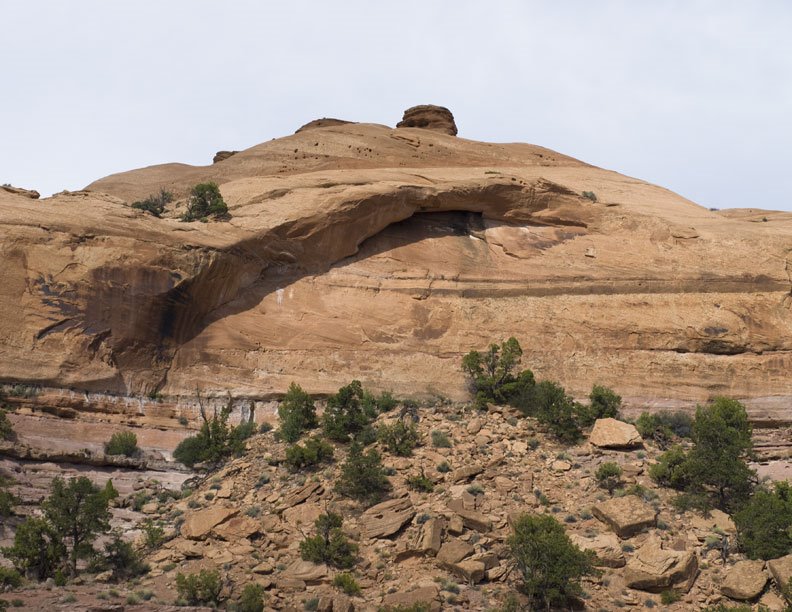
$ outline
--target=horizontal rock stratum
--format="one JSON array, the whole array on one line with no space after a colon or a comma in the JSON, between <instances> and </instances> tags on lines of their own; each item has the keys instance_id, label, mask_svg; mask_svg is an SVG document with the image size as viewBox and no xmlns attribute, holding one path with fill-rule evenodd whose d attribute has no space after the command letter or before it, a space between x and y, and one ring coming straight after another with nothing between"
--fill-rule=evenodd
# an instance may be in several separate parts
<instances>
[{"instance_id":1,"label":"horizontal rock stratum","mask_svg":"<svg viewBox=\"0 0 792 612\"><path fill-rule=\"evenodd\" d=\"M356 377L368 386L413 396L437 394L461 400L467 394L460 363L462 354L515 335L524 349L523 365L582 394L595 382L611 386L628 398L692 401L719 394L779 400L792 396L789 253L792 246L792 215L751 210L712 212L660 187L593 166L535 145L474 142L432 130L336 122L243 150L212 166L165 164L117 174L92 183L84 190L38 200L0 189L0 379L107 393L184 395L204 392L263 398L279 395L294 380L313 393L330 393ZM184 223L177 219L192 184L216 180L232 214L228 222ZM129 204L165 188L177 197L162 219L134 209Z\"/></svg>"}]
</instances>

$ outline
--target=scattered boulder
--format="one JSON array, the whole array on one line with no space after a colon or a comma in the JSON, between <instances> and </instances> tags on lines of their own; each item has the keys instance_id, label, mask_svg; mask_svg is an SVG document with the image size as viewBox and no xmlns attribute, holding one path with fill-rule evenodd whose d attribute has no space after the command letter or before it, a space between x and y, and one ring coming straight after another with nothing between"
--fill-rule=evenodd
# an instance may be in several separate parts
<instances>
[{"instance_id":1,"label":"scattered boulder","mask_svg":"<svg viewBox=\"0 0 792 612\"><path fill-rule=\"evenodd\" d=\"M612 533L604 533L591 538L576 534L570 534L570 538L573 543L583 550L594 552L596 556L595 565L605 567L617 568L622 567L627 563L619 541L616 535Z\"/></svg>"},{"instance_id":2,"label":"scattered boulder","mask_svg":"<svg viewBox=\"0 0 792 612\"><path fill-rule=\"evenodd\" d=\"M385 596L383 600L383 606L397 608L399 607L408 608L412 606L429 605L431 610L440 610L440 605L437 599L439 592L439 588L434 585L422 586L410 591L393 593Z\"/></svg>"},{"instance_id":3,"label":"scattered boulder","mask_svg":"<svg viewBox=\"0 0 792 612\"><path fill-rule=\"evenodd\" d=\"M589 436L589 442L593 445L600 448L629 448L640 446L643 441L640 434L634 425L611 418L597 419Z\"/></svg>"},{"instance_id":4,"label":"scattered boulder","mask_svg":"<svg viewBox=\"0 0 792 612\"><path fill-rule=\"evenodd\" d=\"M721 593L730 598L743 601L752 600L761 594L768 580L768 577L764 570L764 561L758 561L744 560L738 562L728 570L721 586Z\"/></svg>"},{"instance_id":5,"label":"scattered boulder","mask_svg":"<svg viewBox=\"0 0 792 612\"><path fill-rule=\"evenodd\" d=\"M213 164L215 164L231 157L240 151L231 151L223 150L217 152L213 158Z\"/></svg>"},{"instance_id":6,"label":"scattered boulder","mask_svg":"<svg viewBox=\"0 0 792 612\"><path fill-rule=\"evenodd\" d=\"M632 495L627 495L596 504L592 507L592 514L597 518L607 524L619 537L624 539L629 538L656 524L657 511L639 497Z\"/></svg>"},{"instance_id":7,"label":"scattered boulder","mask_svg":"<svg viewBox=\"0 0 792 612\"><path fill-rule=\"evenodd\" d=\"M321 483L311 481L293 491L287 496L284 499L281 506L283 509L292 507L304 502L310 498L314 497L318 497L325 491Z\"/></svg>"},{"instance_id":8,"label":"scattered boulder","mask_svg":"<svg viewBox=\"0 0 792 612\"><path fill-rule=\"evenodd\" d=\"M441 132L452 136L456 136L458 132L453 115L450 110L444 107L432 105L420 105L409 108L404 111L403 119L397 124L396 128L421 128Z\"/></svg>"},{"instance_id":9,"label":"scattered boulder","mask_svg":"<svg viewBox=\"0 0 792 612\"><path fill-rule=\"evenodd\" d=\"M471 479L484 471L484 466L480 464L473 464L471 465L461 467L453 471L450 476L450 481L453 483L458 483L462 481L467 481Z\"/></svg>"},{"instance_id":10,"label":"scattered boulder","mask_svg":"<svg viewBox=\"0 0 792 612\"><path fill-rule=\"evenodd\" d=\"M295 560L283 570L281 576L287 580L292 580L301 581L307 584L315 584L320 583L326 579L328 573L326 565L313 563L308 561L300 560Z\"/></svg>"},{"instance_id":11,"label":"scattered boulder","mask_svg":"<svg viewBox=\"0 0 792 612\"><path fill-rule=\"evenodd\" d=\"M311 503L302 503L285 510L282 515L284 520L289 524L294 527L302 525L307 526L313 525L316 520L323 512L322 508L319 505Z\"/></svg>"},{"instance_id":12,"label":"scattered boulder","mask_svg":"<svg viewBox=\"0 0 792 612\"><path fill-rule=\"evenodd\" d=\"M213 529L213 533L222 539L228 541L235 541L244 538L248 538L260 532L260 523L252 517L244 516L236 516L220 524Z\"/></svg>"},{"instance_id":13,"label":"scattered boulder","mask_svg":"<svg viewBox=\"0 0 792 612\"><path fill-rule=\"evenodd\" d=\"M461 561L472 554L474 550L473 546L459 539L453 539L443 543L437 555L439 561L453 564Z\"/></svg>"},{"instance_id":14,"label":"scattered boulder","mask_svg":"<svg viewBox=\"0 0 792 612\"><path fill-rule=\"evenodd\" d=\"M783 590L792 578L792 554L790 554L780 558L771 560L767 562L767 566L778 588Z\"/></svg>"},{"instance_id":15,"label":"scattered boulder","mask_svg":"<svg viewBox=\"0 0 792 612\"><path fill-rule=\"evenodd\" d=\"M181 533L182 537L193 540L205 538L214 528L232 517L236 516L239 512L239 508L229 508L221 506L214 506L189 514L181 528Z\"/></svg>"},{"instance_id":16,"label":"scattered boulder","mask_svg":"<svg viewBox=\"0 0 792 612\"><path fill-rule=\"evenodd\" d=\"M679 551L663 549L661 541L653 537L648 540L633 556L627 563L624 572L624 579L627 587L642 590L656 592L671 588L687 592L694 582L698 571L698 564L696 556L692 551Z\"/></svg>"},{"instance_id":17,"label":"scattered boulder","mask_svg":"<svg viewBox=\"0 0 792 612\"><path fill-rule=\"evenodd\" d=\"M423 524L420 532L416 548L419 553L428 554L436 555L441 548L442 542L442 533L445 522L442 518L431 518Z\"/></svg>"},{"instance_id":18,"label":"scattered boulder","mask_svg":"<svg viewBox=\"0 0 792 612\"><path fill-rule=\"evenodd\" d=\"M475 584L484 580L486 576L486 566L482 561L472 560L465 560L458 563L441 563L441 567L451 572L469 584Z\"/></svg>"},{"instance_id":19,"label":"scattered boulder","mask_svg":"<svg viewBox=\"0 0 792 612\"><path fill-rule=\"evenodd\" d=\"M319 118L311 121L298 128L295 133L298 133L314 129L349 124L353 122L332 118Z\"/></svg>"},{"instance_id":20,"label":"scattered boulder","mask_svg":"<svg viewBox=\"0 0 792 612\"><path fill-rule=\"evenodd\" d=\"M408 496L382 502L368 509L361 516L360 523L363 536L367 538L385 538L396 533L415 516L415 510Z\"/></svg>"},{"instance_id":21,"label":"scattered boulder","mask_svg":"<svg viewBox=\"0 0 792 612\"><path fill-rule=\"evenodd\" d=\"M464 527L470 529L485 533L492 529L492 522L487 516L473 510L465 509L463 499L456 498L448 502L447 507L456 513L461 520ZM448 533L452 533L450 529Z\"/></svg>"}]
</instances>

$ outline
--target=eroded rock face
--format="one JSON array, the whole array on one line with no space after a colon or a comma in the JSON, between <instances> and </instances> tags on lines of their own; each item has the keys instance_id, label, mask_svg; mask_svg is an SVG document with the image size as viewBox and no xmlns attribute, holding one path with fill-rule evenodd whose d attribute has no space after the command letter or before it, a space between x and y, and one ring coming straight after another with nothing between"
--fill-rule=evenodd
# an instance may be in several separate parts
<instances>
[{"instance_id":1,"label":"eroded rock face","mask_svg":"<svg viewBox=\"0 0 792 612\"><path fill-rule=\"evenodd\" d=\"M595 564L599 566L616 568L623 567L626 562L624 554L622 550L620 541L616 535L611 533L605 533L592 537L587 537L577 534L571 534L570 537L573 543L583 550L593 551L596 556Z\"/></svg>"},{"instance_id":2,"label":"eroded rock face","mask_svg":"<svg viewBox=\"0 0 792 612\"><path fill-rule=\"evenodd\" d=\"M409 521L415 516L415 510L408 496L389 500L373 506L364 512L361 517L361 528L364 536L368 538L382 538L390 536L396 533Z\"/></svg>"},{"instance_id":3,"label":"eroded rock face","mask_svg":"<svg viewBox=\"0 0 792 612\"><path fill-rule=\"evenodd\" d=\"M322 118L320 119L316 119L309 122L297 129L295 133L305 132L306 131L319 128L344 125L352 122L333 118Z\"/></svg>"},{"instance_id":4,"label":"eroded rock face","mask_svg":"<svg viewBox=\"0 0 792 612\"><path fill-rule=\"evenodd\" d=\"M231 151L223 150L217 152L213 158L213 163L217 163L225 160L229 158L238 153L238 151Z\"/></svg>"},{"instance_id":5,"label":"eroded rock face","mask_svg":"<svg viewBox=\"0 0 792 612\"><path fill-rule=\"evenodd\" d=\"M784 589L792 578L792 554L780 558L771 560L767 562L767 566L770 573L773 578L776 585L779 589Z\"/></svg>"},{"instance_id":6,"label":"eroded rock face","mask_svg":"<svg viewBox=\"0 0 792 612\"><path fill-rule=\"evenodd\" d=\"M220 506L211 506L211 507L192 513L184 523L181 528L181 533L182 537L192 540L205 538L215 527L239 513L239 508L232 508Z\"/></svg>"},{"instance_id":7,"label":"eroded rock face","mask_svg":"<svg viewBox=\"0 0 792 612\"><path fill-rule=\"evenodd\" d=\"M630 448L642 445L642 438L635 426L612 418L606 418L604 419L597 419L589 437L589 442L593 445L602 448Z\"/></svg>"},{"instance_id":8,"label":"eroded rock face","mask_svg":"<svg viewBox=\"0 0 792 612\"><path fill-rule=\"evenodd\" d=\"M12 194L33 199L39 199L40 195L38 191L15 187L6 183L5 185L0 185L0 189Z\"/></svg>"},{"instance_id":9,"label":"eroded rock face","mask_svg":"<svg viewBox=\"0 0 792 612\"><path fill-rule=\"evenodd\" d=\"M513 333L525 350L523 361L540 377L552 377L580 396L596 382L614 387L627 401L668 400L684 407L718 394L745 397L759 415L771 409L781 419L792 390L792 324L786 307L790 286L785 266L792 223L786 216L765 224L712 213L662 189L529 145L492 145L373 125L343 124L264 143L211 166L162 165L107 177L83 190L37 201L0 189L0 380L28 382L73 393L67 407L82 413L102 404L83 391L144 396L158 392L173 399L193 397L197 387L209 395L265 400L281 395L295 379L310 393L327 394L358 377L371 389L388 389L398 396L442 394L459 401L469 396L459 364L464 354ZM179 223L176 209L162 220L130 210L129 203L166 188L182 199L197 181L216 180L232 211L229 223ZM165 415L174 405L119 403L116 413ZM597 203L579 195L594 188Z\"/></svg>"},{"instance_id":10,"label":"eroded rock face","mask_svg":"<svg viewBox=\"0 0 792 612\"><path fill-rule=\"evenodd\" d=\"M455 136L457 135L457 127L455 123L453 115L450 110L444 107L432 105L419 105L410 108L404 111L403 119L397 124L396 128L405 128L410 127L428 129Z\"/></svg>"}]
</instances>

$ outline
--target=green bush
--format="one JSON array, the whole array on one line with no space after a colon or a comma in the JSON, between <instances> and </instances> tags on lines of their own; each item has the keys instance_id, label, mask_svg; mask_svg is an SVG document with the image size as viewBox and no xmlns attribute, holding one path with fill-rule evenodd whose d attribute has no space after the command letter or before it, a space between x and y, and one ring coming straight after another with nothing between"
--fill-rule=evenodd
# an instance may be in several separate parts
<instances>
[{"instance_id":1,"label":"green bush","mask_svg":"<svg viewBox=\"0 0 792 612\"><path fill-rule=\"evenodd\" d=\"M592 201L597 203L598 199L595 193L591 191L583 191L582 194L583 197L588 199Z\"/></svg>"},{"instance_id":2,"label":"green bush","mask_svg":"<svg viewBox=\"0 0 792 612\"><path fill-rule=\"evenodd\" d=\"M333 447L325 441L318 437L313 437L305 440L304 445L296 444L291 446L286 449L286 464L291 471L296 472L306 467L311 467L332 459L334 454Z\"/></svg>"},{"instance_id":3,"label":"green bush","mask_svg":"<svg viewBox=\"0 0 792 612\"><path fill-rule=\"evenodd\" d=\"M415 475L408 477L406 482L409 487L414 490L428 493L433 491L434 485L432 481L427 477L422 469L420 475Z\"/></svg>"},{"instance_id":4,"label":"green bush","mask_svg":"<svg viewBox=\"0 0 792 612\"><path fill-rule=\"evenodd\" d=\"M670 605L679 601L680 601L681 597L680 593L677 591L672 589L668 589L661 592L661 603L664 605Z\"/></svg>"},{"instance_id":5,"label":"green bush","mask_svg":"<svg viewBox=\"0 0 792 612\"><path fill-rule=\"evenodd\" d=\"M439 430L433 430L431 433L431 439L433 447L438 448L452 448L452 443L447 433L443 431Z\"/></svg>"},{"instance_id":6,"label":"green bush","mask_svg":"<svg viewBox=\"0 0 792 612\"><path fill-rule=\"evenodd\" d=\"M335 490L342 495L367 504L373 504L381 500L385 493L389 491L391 487L382 465L379 453L372 449L364 454L359 444L353 443L346 461L341 468L341 473L335 485Z\"/></svg>"},{"instance_id":7,"label":"green bush","mask_svg":"<svg viewBox=\"0 0 792 612\"><path fill-rule=\"evenodd\" d=\"M786 482L777 482L772 490L761 489L756 491L746 505L733 516L741 548L749 558L767 560L777 558L792 552L792 485Z\"/></svg>"},{"instance_id":8,"label":"green bush","mask_svg":"<svg viewBox=\"0 0 792 612\"><path fill-rule=\"evenodd\" d=\"M693 448L687 453L680 447L674 447L662 455L656 465L650 467L649 475L659 484L686 491L685 504L697 506L713 504L723 510L733 510L746 502L754 486L755 474L746 463L752 450L751 429L744 406L735 400L720 397L714 400L710 405L697 407L692 429Z\"/></svg>"},{"instance_id":9,"label":"green bush","mask_svg":"<svg viewBox=\"0 0 792 612\"><path fill-rule=\"evenodd\" d=\"M583 595L580 581L584 576L595 574L593 563L593 554L582 551L572 543L561 524L550 515L540 515L522 514L513 526L514 530L508 541L512 557L522 577L523 592L529 597L529 609L540 605L549 609L553 606L565 606L571 599Z\"/></svg>"},{"instance_id":10,"label":"green bush","mask_svg":"<svg viewBox=\"0 0 792 612\"><path fill-rule=\"evenodd\" d=\"M246 421L235 427L229 427L228 421L233 405L233 399L229 396L227 404L218 414L216 410L211 418L207 417L199 394L198 398L202 420L202 425L199 434L183 439L173 452L174 458L188 467L192 467L196 464L204 462L218 463L233 455L241 455L245 448L245 440L255 433L256 427L252 421Z\"/></svg>"},{"instance_id":11,"label":"green bush","mask_svg":"<svg viewBox=\"0 0 792 612\"><path fill-rule=\"evenodd\" d=\"M8 441L16 439L15 432L9 418L8 418L6 410L0 408L0 440Z\"/></svg>"},{"instance_id":12,"label":"green bush","mask_svg":"<svg viewBox=\"0 0 792 612\"><path fill-rule=\"evenodd\" d=\"M160 217L164 211L166 205L173 201L173 194L163 189L161 189L159 193L155 195L150 195L145 199L141 201L137 201L132 204L132 208L138 209L149 213L156 217Z\"/></svg>"},{"instance_id":13,"label":"green bush","mask_svg":"<svg viewBox=\"0 0 792 612\"><path fill-rule=\"evenodd\" d=\"M243 589L240 600L237 606L238 612L263 612L265 608L264 601L265 590L262 585L255 583L247 583Z\"/></svg>"},{"instance_id":14,"label":"green bush","mask_svg":"<svg viewBox=\"0 0 792 612\"><path fill-rule=\"evenodd\" d=\"M599 466L595 474L596 479L600 487L605 489L612 494L615 489L621 484L622 469L618 464L611 462L606 462Z\"/></svg>"},{"instance_id":15,"label":"green bush","mask_svg":"<svg viewBox=\"0 0 792 612\"><path fill-rule=\"evenodd\" d=\"M164 540L164 529L156 524L150 519L148 519L142 524L142 529L144 536L144 543L147 548L152 550L158 547Z\"/></svg>"},{"instance_id":16,"label":"green bush","mask_svg":"<svg viewBox=\"0 0 792 612\"><path fill-rule=\"evenodd\" d=\"M221 578L219 572L215 570L201 570L197 573L183 574L179 572L176 577L176 585L179 599L184 601L190 605L211 604L218 605L220 602L220 596L222 588Z\"/></svg>"},{"instance_id":17,"label":"green bush","mask_svg":"<svg viewBox=\"0 0 792 612\"><path fill-rule=\"evenodd\" d=\"M279 432L282 439L287 442L294 443L300 438L304 431L315 428L318 424L314 402L309 395L297 384L291 383L278 409L278 413L280 420L280 427Z\"/></svg>"},{"instance_id":18,"label":"green bush","mask_svg":"<svg viewBox=\"0 0 792 612\"><path fill-rule=\"evenodd\" d=\"M621 408L622 398L611 389L600 385L594 385L589 396L590 404L589 411L592 422L597 419L606 418L618 418Z\"/></svg>"},{"instance_id":19,"label":"green bush","mask_svg":"<svg viewBox=\"0 0 792 612\"><path fill-rule=\"evenodd\" d=\"M217 184L213 182L208 182L195 185L192 189L188 202L186 211L182 217L182 221L205 221L211 216L218 218L226 217L228 214L228 209L223 199Z\"/></svg>"},{"instance_id":20,"label":"green bush","mask_svg":"<svg viewBox=\"0 0 792 612\"><path fill-rule=\"evenodd\" d=\"M679 411L675 412L662 411L655 413L642 413L634 424L643 438L653 440L661 449L665 449L674 436L688 439L691 435L693 419L687 413Z\"/></svg>"},{"instance_id":21,"label":"green bush","mask_svg":"<svg viewBox=\"0 0 792 612\"><path fill-rule=\"evenodd\" d=\"M141 560L140 556L130 543L125 541L116 533L112 537L105 545L104 558L104 562L107 568L111 570L114 580L119 581L125 581L136 577L146 573L149 569L148 565Z\"/></svg>"},{"instance_id":22,"label":"green bush","mask_svg":"<svg viewBox=\"0 0 792 612\"><path fill-rule=\"evenodd\" d=\"M20 573L14 569L0 566L0 591L7 587L14 588L21 586L22 582L22 577Z\"/></svg>"},{"instance_id":23,"label":"green bush","mask_svg":"<svg viewBox=\"0 0 792 612\"><path fill-rule=\"evenodd\" d=\"M130 431L115 432L104 446L105 454L110 455L124 455L128 457L135 456L139 451L137 443L137 437L135 433Z\"/></svg>"},{"instance_id":24,"label":"green bush","mask_svg":"<svg viewBox=\"0 0 792 612\"><path fill-rule=\"evenodd\" d=\"M361 592L361 588L355 579L353 575L347 572L343 572L334 576L332 583L333 586L339 589L346 594L352 596L357 595Z\"/></svg>"},{"instance_id":25,"label":"green bush","mask_svg":"<svg viewBox=\"0 0 792 612\"><path fill-rule=\"evenodd\" d=\"M18 502L18 500L7 488L12 482L0 476L0 518L6 518L14 514L14 507Z\"/></svg>"},{"instance_id":26,"label":"green bush","mask_svg":"<svg viewBox=\"0 0 792 612\"><path fill-rule=\"evenodd\" d=\"M462 368L469 378L470 389L475 399L476 406L483 409L487 403L505 404L509 403L530 390L534 384L533 374L528 370L515 375L515 370L519 363L523 352L516 338L512 337L501 344L493 343L485 352L471 351L463 357Z\"/></svg>"},{"instance_id":27,"label":"green bush","mask_svg":"<svg viewBox=\"0 0 792 612\"><path fill-rule=\"evenodd\" d=\"M299 545L302 560L310 561L314 563L325 563L334 567L345 569L353 567L356 561L357 546L350 542L342 531L343 520L341 516L331 512L319 516L315 522L317 535L305 538Z\"/></svg>"},{"instance_id":28,"label":"green bush","mask_svg":"<svg viewBox=\"0 0 792 612\"><path fill-rule=\"evenodd\" d=\"M379 442L385 446L389 452L395 455L405 457L410 456L413 450L418 444L420 439L417 427L414 423L407 424L401 420L397 420L391 424L385 424L379 427L377 432Z\"/></svg>"},{"instance_id":29,"label":"green bush","mask_svg":"<svg viewBox=\"0 0 792 612\"><path fill-rule=\"evenodd\" d=\"M362 444L371 443L376 436L371 424L377 414L376 402L370 394L365 392L360 382L356 380L348 385L339 389L338 393L329 398L323 417L323 426L326 437L334 441L344 443L354 440Z\"/></svg>"}]
</instances>

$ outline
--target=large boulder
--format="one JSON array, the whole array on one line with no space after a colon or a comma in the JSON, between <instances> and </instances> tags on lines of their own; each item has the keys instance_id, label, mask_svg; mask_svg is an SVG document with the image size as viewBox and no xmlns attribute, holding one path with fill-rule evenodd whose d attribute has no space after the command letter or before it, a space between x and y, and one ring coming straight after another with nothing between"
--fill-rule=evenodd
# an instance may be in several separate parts
<instances>
[{"instance_id":1,"label":"large boulder","mask_svg":"<svg viewBox=\"0 0 792 612\"><path fill-rule=\"evenodd\" d=\"M792 554L780 558L771 560L767 562L767 566L778 588L783 591L792 579Z\"/></svg>"},{"instance_id":2,"label":"large boulder","mask_svg":"<svg viewBox=\"0 0 792 612\"><path fill-rule=\"evenodd\" d=\"M406 608L422 606L429 606L431 610L440 610L440 605L437 600L439 592L439 588L435 585L420 586L410 591L397 592L386 595L383 600L383 606L397 608L401 607Z\"/></svg>"},{"instance_id":3,"label":"large boulder","mask_svg":"<svg viewBox=\"0 0 792 612\"><path fill-rule=\"evenodd\" d=\"M596 504L592 508L592 514L605 523L621 538L629 538L656 524L657 512L654 508L638 497L633 495L626 495L622 497L618 497Z\"/></svg>"},{"instance_id":4,"label":"large boulder","mask_svg":"<svg viewBox=\"0 0 792 612\"><path fill-rule=\"evenodd\" d=\"M656 538L650 538L633 556L628 562L624 571L624 579L627 587L642 590L656 592L672 588L686 592L690 589L697 575L698 569L698 564L696 556L692 551L680 551L663 549L661 541Z\"/></svg>"},{"instance_id":5,"label":"large boulder","mask_svg":"<svg viewBox=\"0 0 792 612\"><path fill-rule=\"evenodd\" d=\"M215 527L238 514L239 509L220 506L214 506L197 511L187 516L181 528L181 533L182 537L193 540L205 538Z\"/></svg>"},{"instance_id":6,"label":"large boulder","mask_svg":"<svg viewBox=\"0 0 792 612\"><path fill-rule=\"evenodd\" d=\"M743 560L738 562L727 571L721 586L721 593L730 598L743 601L752 600L761 594L769 578L764 570L764 561Z\"/></svg>"},{"instance_id":7,"label":"large boulder","mask_svg":"<svg viewBox=\"0 0 792 612\"><path fill-rule=\"evenodd\" d=\"M327 577L328 573L326 565L313 563L308 561L300 560L295 560L283 570L282 577L288 580L297 580L302 581L308 584L315 584L324 581Z\"/></svg>"},{"instance_id":8,"label":"large boulder","mask_svg":"<svg viewBox=\"0 0 792 612\"><path fill-rule=\"evenodd\" d=\"M468 543L458 539L453 539L443 543L437 555L437 559L440 561L450 563L457 563L470 555L474 552L473 546Z\"/></svg>"},{"instance_id":9,"label":"large boulder","mask_svg":"<svg viewBox=\"0 0 792 612\"><path fill-rule=\"evenodd\" d=\"M415 510L408 496L382 502L368 509L361 516L360 521L362 533L366 538L386 538L396 533L415 516Z\"/></svg>"},{"instance_id":10,"label":"large boulder","mask_svg":"<svg viewBox=\"0 0 792 612\"><path fill-rule=\"evenodd\" d=\"M455 136L457 135L457 129L453 115L450 110L444 107L432 105L420 105L409 108L404 111L403 119L397 124L397 128L411 127L432 130Z\"/></svg>"},{"instance_id":11,"label":"large boulder","mask_svg":"<svg viewBox=\"0 0 792 612\"><path fill-rule=\"evenodd\" d=\"M642 445L642 438L635 426L612 418L604 418L596 421L589 437L589 442L593 445L602 448L629 448Z\"/></svg>"},{"instance_id":12,"label":"large boulder","mask_svg":"<svg viewBox=\"0 0 792 612\"><path fill-rule=\"evenodd\" d=\"M590 551L594 552L596 556L595 565L605 567L610 567L614 568L623 567L626 563L625 557L618 537L612 533L605 533L592 537L588 537L577 534L570 534L570 538L574 544L585 551Z\"/></svg>"},{"instance_id":13,"label":"large boulder","mask_svg":"<svg viewBox=\"0 0 792 612\"><path fill-rule=\"evenodd\" d=\"M3 184L5 185L0 185L0 189L6 191L15 195L18 195L32 199L39 199L40 195L38 191L21 188L12 186L13 185Z\"/></svg>"}]
</instances>

